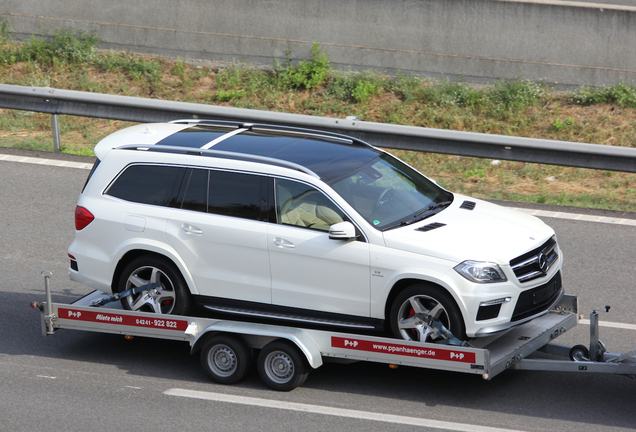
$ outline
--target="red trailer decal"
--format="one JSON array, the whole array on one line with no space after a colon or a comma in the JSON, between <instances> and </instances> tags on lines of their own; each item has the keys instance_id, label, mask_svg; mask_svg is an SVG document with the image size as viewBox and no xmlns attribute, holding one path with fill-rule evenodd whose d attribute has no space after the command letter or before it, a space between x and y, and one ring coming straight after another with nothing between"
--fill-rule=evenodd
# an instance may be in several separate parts
<instances>
[{"instance_id":1,"label":"red trailer decal","mask_svg":"<svg viewBox=\"0 0 636 432\"><path fill-rule=\"evenodd\" d=\"M428 348L420 346L393 343L377 342L359 339L336 337L331 337L332 347L352 350L391 354L413 357L467 363L476 363L475 352L466 352L459 350L443 348Z\"/></svg>"},{"instance_id":2,"label":"red trailer decal","mask_svg":"<svg viewBox=\"0 0 636 432\"><path fill-rule=\"evenodd\" d=\"M188 321L172 319L160 318L149 314L147 317L135 317L122 314L99 311L91 311L63 308L58 308L59 318L73 320L123 325L138 327L156 328L184 332L188 326Z\"/></svg>"}]
</instances>

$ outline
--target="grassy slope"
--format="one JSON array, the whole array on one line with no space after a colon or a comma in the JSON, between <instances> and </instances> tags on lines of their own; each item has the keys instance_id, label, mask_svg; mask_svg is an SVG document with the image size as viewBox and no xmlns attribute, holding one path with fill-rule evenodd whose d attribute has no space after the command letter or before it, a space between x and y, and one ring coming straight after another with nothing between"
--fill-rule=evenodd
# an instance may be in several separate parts
<instances>
[{"instance_id":1,"label":"grassy slope","mask_svg":"<svg viewBox=\"0 0 636 432\"><path fill-rule=\"evenodd\" d=\"M403 76L391 78L375 74L334 73L331 69L326 56L315 47L311 60L297 66L277 65L270 71L237 65L221 68L189 65L182 61L172 62L159 58L142 58L123 53L99 52L80 46L75 52L45 51L50 47L33 39L27 49L4 44L0 61L0 82L28 86L48 86L67 89L202 103L334 117L359 116L362 120L477 132L636 147L636 88L624 86L596 90L582 89L575 93L557 93L544 86L521 80L500 82L493 86L477 89L461 83L441 83ZM394 151L402 158L448 189L474 196L617 210L636 211L636 175L621 173L502 161L500 165L493 165L490 160L452 156ZM49 115L0 109L0 135L2 146L52 150ZM92 146L105 136L127 125L123 122L63 116L60 120L62 143L66 152L91 155ZM34 51L40 56L23 56Z\"/></svg>"}]
</instances>

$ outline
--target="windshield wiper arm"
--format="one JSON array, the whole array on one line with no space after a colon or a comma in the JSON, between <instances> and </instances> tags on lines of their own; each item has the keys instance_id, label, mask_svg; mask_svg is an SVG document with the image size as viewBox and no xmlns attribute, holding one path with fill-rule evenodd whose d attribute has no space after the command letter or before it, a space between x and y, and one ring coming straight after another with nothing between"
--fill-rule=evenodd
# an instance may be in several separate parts
<instances>
[{"instance_id":1,"label":"windshield wiper arm","mask_svg":"<svg viewBox=\"0 0 636 432\"><path fill-rule=\"evenodd\" d=\"M397 223L389 226L381 230L386 231L399 227L410 225L417 222L421 221L433 215L431 214L423 215L439 208L445 208L453 202L451 201L444 201L429 206L414 215L413 218L405 221L404 220ZM423 217L417 217L421 215Z\"/></svg>"},{"instance_id":2,"label":"windshield wiper arm","mask_svg":"<svg viewBox=\"0 0 636 432\"><path fill-rule=\"evenodd\" d=\"M414 219L421 215L428 212L439 208L446 207L452 203L452 201L444 201L439 203L431 205L419 212L414 215Z\"/></svg>"}]
</instances>

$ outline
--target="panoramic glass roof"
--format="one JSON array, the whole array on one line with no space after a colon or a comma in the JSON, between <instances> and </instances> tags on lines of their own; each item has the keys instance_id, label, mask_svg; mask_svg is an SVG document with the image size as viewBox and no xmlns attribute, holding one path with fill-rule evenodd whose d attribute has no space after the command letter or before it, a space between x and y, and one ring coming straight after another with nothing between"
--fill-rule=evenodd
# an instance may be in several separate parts
<instances>
[{"instance_id":1,"label":"panoramic glass roof","mask_svg":"<svg viewBox=\"0 0 636 432\"><path fill-rule=\"evenodd\" d=\"M209 149L268 157L298 164L307 168L319 175L325 181L334 180L371 161L379 156L378 152L372 148L363 144L334 139L324 136L305 135L298 133L277 133L245 131L225 138ZM194 126L176 133L160 141L156 145L196 148L200 148L237 128L231 128Z\"/></svg>"}]
</instances>

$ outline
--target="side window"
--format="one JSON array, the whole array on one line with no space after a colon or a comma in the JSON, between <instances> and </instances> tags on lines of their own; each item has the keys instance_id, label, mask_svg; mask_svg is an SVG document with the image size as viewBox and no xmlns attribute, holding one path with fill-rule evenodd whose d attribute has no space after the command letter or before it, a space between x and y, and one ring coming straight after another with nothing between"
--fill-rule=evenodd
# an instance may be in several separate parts
<instances>
[{"instance_id":1,"label":"side window","mask_svg":"<svg viewBox=\"0 0 636 432\"><path fill-rule=\"evenodd\" d=\"M348 220L343 212L328 198L319 190L303 183L282 179L277 179L275 188L276 194L276 202L277 220L279 224L290 225L309 228L324 231L328 231L331 225Z\"/></svg>"},{"instance_id":2,"label":"side window","mask_svg":"<svg viewBox=\"0 0 636 432\"><path fill-rule=\"evenodd\" d=\"M205 169L189 169L186 173L183 183L183 187L185 191L181 205L182 209L197 211L202 212L207 212L208 180L209 170Z\"/></svg>"},{"instance_id":3,"label":"side window","mask_svg":"<svg viewBox=\"0 0 636 432\"><path fill-rule=\"evenodd\" d=\"M177 199L176 195L180 186L186 168L160 165L131 165L122 172L111 185L105 193L112 196L128 201L139 203L162 206L175 206Z\"/></svg>"},{"instance_id":4,"label":"side window","mask_svg":"<svg viewBox=\"0 0 636 432\"><path fill-rule=\"evenodd\" d=\"M261 216L261 200L262 188L266 178L261 176L255 175L231 172L217 171L211 170L209 176L208 212L221 215L257 220L264 220Z\"/></svg>"}]
</instances>

